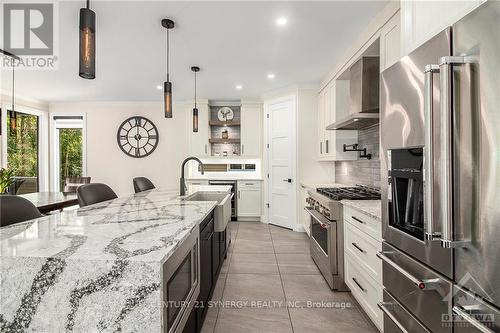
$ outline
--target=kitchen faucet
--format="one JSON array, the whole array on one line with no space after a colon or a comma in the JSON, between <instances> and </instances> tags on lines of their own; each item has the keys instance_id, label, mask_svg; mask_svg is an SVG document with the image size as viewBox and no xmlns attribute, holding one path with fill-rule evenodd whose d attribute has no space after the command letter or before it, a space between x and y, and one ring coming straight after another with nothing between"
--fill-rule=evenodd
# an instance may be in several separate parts
<instances>
[{"instance_id":1,"label":"kitchen faucet","mask_svg":"<svg viewBox=\"0 0 500 333\"><path fill-rule=\"evenodd\" d=\"M181 168L180 188L180 195L183 196L186 194L186 188L184 174L185 165L188 161L193 160L197 161L200 164L201 168L201 172L202 176L204 173L203 166L203 162L202 164L201 160L196 157L187 157L183 162Z\"/></svg>"}]
</instances>

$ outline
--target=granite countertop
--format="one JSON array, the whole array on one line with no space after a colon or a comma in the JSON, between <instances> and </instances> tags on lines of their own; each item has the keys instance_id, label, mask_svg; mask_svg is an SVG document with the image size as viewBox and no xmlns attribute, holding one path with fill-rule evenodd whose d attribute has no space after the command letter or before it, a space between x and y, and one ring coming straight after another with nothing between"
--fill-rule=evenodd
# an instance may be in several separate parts
<instances>
[{"instance_id":1,"label":"granite countertop","mask_svg":"<svg viewBox=\"0 0 500 333\"><path fill-rule=\"evenodd\" d=\"M189 235L194 228L212 211L217 203L210 201L203 202L185 201L174 192L158 189L131 195L74 210L51 215L10 226L0 228L0 326L2 330L19 332L26 331L54 332L129 331L160 332L162 320L161 271L163 263ZM230 186L198 186L190 191L213 191L230 193Z\"/></svg>"},{"instance_id":2,"label":"granite countertop","mask_svg":"<svg viewBox=\"0 0 500 333\"><path fill-rule=\"evenodd\" d=\"M359 211L379 221L382 221L381 214L381 200L342 200L341 203L346 206L350 207Z\"/></svg>"}]
</instances>

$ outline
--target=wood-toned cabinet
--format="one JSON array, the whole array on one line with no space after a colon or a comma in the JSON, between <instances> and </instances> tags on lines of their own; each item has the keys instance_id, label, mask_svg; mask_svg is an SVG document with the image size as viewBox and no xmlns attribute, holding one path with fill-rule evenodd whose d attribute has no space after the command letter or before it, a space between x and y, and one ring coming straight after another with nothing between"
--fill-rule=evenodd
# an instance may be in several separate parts
<instances>
[{"instance_id":1,"label":"wood-toned cabinet","mask_svg":"<svg viewBox=\"0 0 500 333\"><path fill-rule=\"evenodd\" d=\"M347 116L349 111L349 80L336 80L331 83L319 93L318 102L318 154L319 160L325 161L346 160L357 160L357 154L352 152L343 152L343 144L355 144L358 140L357 131L340 131L326 130L326 127L334 122Z\"/></svg>"},{"instance_id":2,"label":"wood-toned cabinet","mask_svg":"<svg viewBox=\"0 0 500 333\"><path fill-rule=\"evenodd\" d=\"M251 104L249 103L242 103L241 110L241 156L250 157L261 157L262 135L262 104L256 103Z\"/></svg>"}]
</instances>

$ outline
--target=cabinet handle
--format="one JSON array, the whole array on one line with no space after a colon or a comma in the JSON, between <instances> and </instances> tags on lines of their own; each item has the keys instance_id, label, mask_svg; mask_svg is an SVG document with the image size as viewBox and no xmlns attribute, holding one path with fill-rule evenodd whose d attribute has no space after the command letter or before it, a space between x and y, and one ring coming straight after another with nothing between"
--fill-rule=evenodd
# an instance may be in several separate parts
<instances>
[{"instance_id":1,"label":"cabinet handle","mask_svg":"<svg viewBox=\"0 0 500 333\"><path fill-rule=\"evenodd\" d=\"M365 253L365 251L354 242L350 243L358 250L362 253Z\"/></svg>"},{"instance_id":2,"label":"cabinet handle","mask_svg":"<svg viewBox=\"0 0 500 333\"><path fill-rule=\"evenodd\" d=\"M238 191L238 199L242 198L241 197L241 191Z\"/></svg>"},{"instance_id":3,"label":"cabinet handle","mask_svg":"<svg viewBox=\"0 0 500 333\"><path fill-rule=\"evenodd\" d=\"M365 222L353 216L351 216L352 219L362 224L365 224Z\"/></svg>"},{"instance_id":4,"label":"cabinet handle","mask_svg":"<svg viewBox=\"0 0 500 333\"><path fill-rule=\"evenodd\" d=\"M207 151L207 144L205 144L205 154L209 153Z\"/></svg>"},{"instance_id":5,"label":"cabinet handle","mask_svg":"<svg viewBox=\"0 0 500 333\"><path fill-rule=\"evenodd\" d=\"M329 152L329 140L326 140L325 142L325 146L326 154L330 153Z\"/></svg>"},{"instance_id":6,"label":"cabinet handle","mask_svg":"<svg viewBox=\"0 0 500 333\"><path fill-rule=\"evenodd\" d=\"M322 142L320 142L320 154L323 154L322 147Z\"/></svg>"},{"instance_id":7,"label":"cabinet handle","mask_svg":"<svg viewBox=\"0 0 500 333\"><path fill-rule=\"evenodd\" d=\"M360 290L366 293L366 289L364 289L362 285L356 280L357 279L353 277L352 279L355 284L357 285Z\"/></svg>"},{"instance_id":8,"label":"cabinet handle","mask_svg":"<svg viewBox=\"0 0 500 333\"><path fill-rule=\"evenodd\" d=\"M244 144L241 144L241 154L244 155Z\"/></svg>"}]
</instances>

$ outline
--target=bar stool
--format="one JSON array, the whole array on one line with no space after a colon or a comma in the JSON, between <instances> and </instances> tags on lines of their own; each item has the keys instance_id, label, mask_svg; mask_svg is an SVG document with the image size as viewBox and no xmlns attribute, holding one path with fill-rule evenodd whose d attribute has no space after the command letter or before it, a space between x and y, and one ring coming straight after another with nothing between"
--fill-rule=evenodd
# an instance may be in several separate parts
<instances>
[{"instance_id":1,"label":"bar stool","mask_svg":"<svg viewBox=\"0 0 500 333\"><path fill-rule=\"evenodd\" d=\"M137 177L133 179L133 184L135 192L136 193L137 193L153 189L155 189L155 187L151 181L148 178L144 177Z\"/></svg>"},{"instance_id":2,"label":"bar stool","mask_svg":"<svg viewBox=\"0 0 500 333\"><path fill-rule=\"evenodd\" d=\"M77 195L79 206L83 207L97 203L117 198L116 194L108 185L100 183L92 183L88 184L82 185L77 188Z\"/></svg>"},{"instance_id":3,"label":"bar stool","mask_svg":"<svg viewBox=\"0 0 500 333\"><path fill-rule=\"evenodd\" d=\"M0 226L2 227L29 220L42 217L42 215L34 204L25 198L13 195L0 195Z\"/></svg>"}]
</instances>

